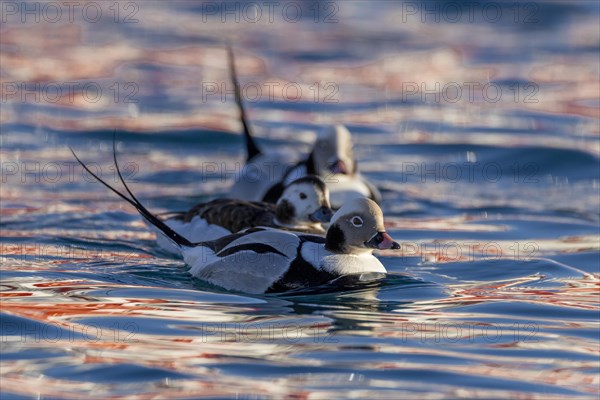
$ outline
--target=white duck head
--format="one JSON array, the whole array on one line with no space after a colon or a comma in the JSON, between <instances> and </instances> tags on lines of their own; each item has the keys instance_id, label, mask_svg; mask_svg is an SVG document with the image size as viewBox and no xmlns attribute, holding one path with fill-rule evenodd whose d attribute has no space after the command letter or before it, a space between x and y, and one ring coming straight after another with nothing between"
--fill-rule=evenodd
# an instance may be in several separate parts
<instances>
[{"instance_id":1,"label":"white duck head","mask_svg":"<svg viewBox=\"0 0 600 400\"><path fill-rule=\"evenodd\" d=\"M324 182L319 178L312 175L308 175L294 181L287 185L276 204L276 217L278 222L282 225L291 227L296 226L303 226L320 229L322 223L326 223L331 220L333 213L330 202L328 189Z\"/></svg>"},{"instance_id":2,"label":"white duck head","mask_svg":"<svg viewBox=\"0 0 600 400\"><path fill-rule=\"evenodd\" d=\"M351 134L345 126L341 125L336 125L330 129L327 133L319 137L316 141L309 159L309 172L314 173L320 176L326 176L333 174L353 175L356 171L356 161L353 152ZM310 171L311 167L314 171Z\"/></svg>"}]
</instances>

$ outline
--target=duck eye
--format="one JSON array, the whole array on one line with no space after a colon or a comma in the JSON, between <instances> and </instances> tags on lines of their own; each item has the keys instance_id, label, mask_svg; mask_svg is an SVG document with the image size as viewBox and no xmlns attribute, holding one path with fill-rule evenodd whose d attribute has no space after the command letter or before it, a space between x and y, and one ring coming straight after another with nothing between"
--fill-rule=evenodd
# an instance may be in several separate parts
<instances>
[{"instance_id":1,"label":"duck eye","mask_svg":"<svg viewBox=\"0 0 600 400\"><path fill-rule=\"evenodd\" d=\"M363 225L363 221L361 217L357 216L356 216L351 219L351 221L352 225L356 227L360 227Z\"/></svg>"},{"instance_id":2,"label":"duck eye","mask_svg":"<svg viewBox=\"0 0 600 400\"><path fill-rule=\"evenodd\" d=\"M306 199L307 197L307 195L305 193L301 192L299 194L299 198L302 199Z\"/></svg>"}]
</instances>

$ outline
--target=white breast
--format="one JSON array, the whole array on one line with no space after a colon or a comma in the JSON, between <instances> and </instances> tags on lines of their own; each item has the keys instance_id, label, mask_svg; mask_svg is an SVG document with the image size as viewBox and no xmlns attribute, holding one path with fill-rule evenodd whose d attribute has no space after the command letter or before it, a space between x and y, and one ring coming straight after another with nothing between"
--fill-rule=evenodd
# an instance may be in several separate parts
<instances>
[{"instance_id":1,"label":"white breast","mask_svg":"<svg viewBox=\"0 0 600 400\"><path fill-rule=\"evenodd\" d=\"M355 255L353 254L336 254L325 250L322 244L307 242L303 244L301 254L302 258L317 268L338 276L350 274L358 274L371 272L386 273L387 271L380 261L369 252Z\"/></svg>"},{"instance_id":2,"label":"white breast","mask_svg":"<svg viewBox=\"0 0 600 400\"><path fill-rule=\"evenodd\" d=\"M357 274L373 272L382 273L387 273L387 271L381 262L371 254L367 253L364 253L359 255L333 255L327 256L322 259L322 268L326 271L338 275Z\"/></svg>"}]
</instances>

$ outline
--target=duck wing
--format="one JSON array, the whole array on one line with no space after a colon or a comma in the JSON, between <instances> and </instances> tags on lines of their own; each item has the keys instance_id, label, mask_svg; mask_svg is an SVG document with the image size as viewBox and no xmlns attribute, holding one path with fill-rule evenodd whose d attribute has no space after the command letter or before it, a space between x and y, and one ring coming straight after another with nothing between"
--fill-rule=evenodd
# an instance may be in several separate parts
<instances>
[{"instance_id":1,"label":"duck wing","mask_svg":"<svg viewBox=\"0 0 600 400\"><path fill-rule=\"evenodd\" d=\"M205 220L207 223L221 226L232 232L237 232L243 229L258 226L265 226L269 227L274 226L275 212L275 205L258 202L250 202L233 199L217 199L206 203L199 204L191 208L184 216L184 221L189 222L197 216Z\"/></svg>"}]
</instances>

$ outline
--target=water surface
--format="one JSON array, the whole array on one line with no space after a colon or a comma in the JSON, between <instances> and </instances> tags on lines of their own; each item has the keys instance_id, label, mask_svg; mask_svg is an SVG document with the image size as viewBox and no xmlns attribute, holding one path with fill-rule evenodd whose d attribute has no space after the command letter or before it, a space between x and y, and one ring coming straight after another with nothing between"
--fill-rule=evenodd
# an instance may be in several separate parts
<instances>
[{"instance_id":1,"label":"water surface","mask_svg":"<svg viewBox=\"0 0 600 400\"><path fill-rule=\"evenodd\" d=\"M19 8L4 9L1 37L2 254L1 365L2 398L323 398L597 398L599 391L599 180L599 6L592 1L514 2L359 2L284 2L270 14L264 5L146 1L95 4L103 15L97 21L92 9L76 9L71 23L66 7L60 19L38 3L39 22ZM243 161L240 129L225 65L224 37L232 38L251 120L261 145L286 152L307 151L316 133L328 124L344 123L352 130L361 171L381 188L388 232L402 244L402 251L379 255L390 274L378 283L268 296L224 292L190 278L183 263L157 251L152 235L136 212L84 173L67 149L70 145L109 182L117 184L112 159L112 134L116 128L121 167L134 192L154 212L177 210L226 193Z\"/></svg>"}]
</instances>

